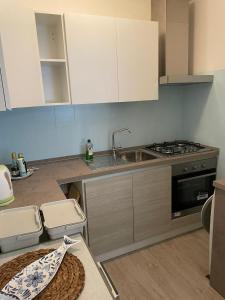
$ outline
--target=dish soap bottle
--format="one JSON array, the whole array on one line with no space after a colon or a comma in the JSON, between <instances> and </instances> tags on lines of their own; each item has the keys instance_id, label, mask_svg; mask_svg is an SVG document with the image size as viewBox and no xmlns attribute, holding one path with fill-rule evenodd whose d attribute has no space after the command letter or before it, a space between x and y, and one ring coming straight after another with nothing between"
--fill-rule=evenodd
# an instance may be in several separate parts
<instances>
[{"instance_id":1,"label":"dish soap bottle","mask_svg":"<svg viewBox=\"0 0 225 300\"><path fill-rule=\"evenodd\" d=\"M12 162L11 167L11 175L14 177L18 177L20 174L17 162L17 155L14 151L13 153L11 153Z\"/></svg>"},{"instance_id":2,"label":"dish soap bottle","mask_svg":"<svg viewBox=\"0 0 225 300\"><path fill-rule=\"evenodd\" d=\"M94 157L93 149L93 145L90 139L87 140L86 149L86 158L85 156L86 161L93 161L93 155Z\"/></svg>"}]
</instances>

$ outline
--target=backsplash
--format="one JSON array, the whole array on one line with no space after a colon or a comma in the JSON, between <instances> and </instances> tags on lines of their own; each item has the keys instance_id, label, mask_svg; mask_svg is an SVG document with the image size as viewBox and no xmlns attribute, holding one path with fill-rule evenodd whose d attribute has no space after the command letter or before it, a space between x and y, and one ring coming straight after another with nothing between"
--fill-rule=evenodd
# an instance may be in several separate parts
<instances>
[{"instance_id":1,"label":"backsplash","mask_svg":"<svg viewBox=\"0 0 225 300\"><path fill-rule=\"evenodd\" d=\"M70 155L78 154L83 152L83 148L87 138L91 138L94 144L95 151L107 150L111 148L111 135L113 130L124 127L129 127L132 131L131 135L121 135L120 141L122 146L132 146L164 141L173 139L184 138L183 119L183 91L181 87L160 87L160 101L105 104L45 107L36 108L16 109L12 111L0 112L0 163L8 163L10 160L10 154L12 151L23 152L28 161Z\"/></svg>"},{"instance_id":2,"label":"backsplash","mask_svg":"<svg viewBox=\"0 0 225 300\"><path fill-rule=\"evenodd\" d=\"M225 70L224 70L214 72L214 81L213 85L197 85L187 86L185 89L185 101L183 101L184 107L184 135L189 139L220 148L220 152L218 168L218 178L225 178Z\"/></svg>"},{"instance_id":3,"label":"backsplash","mask_svg":"<svg viewBox=\"0 0 225 300\"><path fill-rule=\"evenodd\" d=\"M183 138L220 148L220 154L218 174L218 178L225 178L225 119L224 115L225 107L225 70L215 72L215 78L212 86L207 84L192 85L185 87L160 87L160 101L142 102L102 104L36 108L16 109L12 111L0 112L0 163L6 163L10 162L10 155L11 151L24 152L27 160L36 160L82 153L87 138L91 138L96 151L111 149L111 135L113 130L123 127L129 127L132 131L131 135L121 135L120 141L123 147L132 146Z\"/></svg>"}]
</instances>

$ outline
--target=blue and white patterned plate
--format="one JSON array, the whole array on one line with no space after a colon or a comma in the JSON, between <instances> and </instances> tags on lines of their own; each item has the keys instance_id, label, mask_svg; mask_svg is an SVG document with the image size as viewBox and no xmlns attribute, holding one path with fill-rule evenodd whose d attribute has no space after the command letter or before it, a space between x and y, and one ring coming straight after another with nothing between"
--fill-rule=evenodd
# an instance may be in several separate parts
<instances>
[{"instance_id":1,"label":"blue and white patterned plate","mask_svg":"<svg viewBox=\"0 0 225 300\"><path fill-rule=\"evenodd\" d=\"M62 244L59 248L37 260L26 267L19 273L15 275L5 287L0 292L0 300L30 300L37 296L50 282L53 278L57 272L62 262L66 252L70 247L75 245L81 241L74 240L64 235L64 240Z\"/></svg>"}]
</instances>

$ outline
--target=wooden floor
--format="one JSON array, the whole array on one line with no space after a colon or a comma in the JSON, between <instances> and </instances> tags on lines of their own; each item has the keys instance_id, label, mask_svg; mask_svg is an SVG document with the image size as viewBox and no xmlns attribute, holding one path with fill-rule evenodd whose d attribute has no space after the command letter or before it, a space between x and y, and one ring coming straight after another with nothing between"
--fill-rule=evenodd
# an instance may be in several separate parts
<instances>
[{"instance_id":1,"label":"wooden floor","mask_svg":"<svg viewBox=\"0 0 225 300\"><path fill-rule=\"evenodd\" d=\"M120 294L121 300L130 299L139 299L160 300L158 299L169 300L225 300L217 292L210 287L208 279L205 277L208 273L208 234L202 230L194 232L133 253L105 263L106 268Z\"/></svg>"}]
</instances>

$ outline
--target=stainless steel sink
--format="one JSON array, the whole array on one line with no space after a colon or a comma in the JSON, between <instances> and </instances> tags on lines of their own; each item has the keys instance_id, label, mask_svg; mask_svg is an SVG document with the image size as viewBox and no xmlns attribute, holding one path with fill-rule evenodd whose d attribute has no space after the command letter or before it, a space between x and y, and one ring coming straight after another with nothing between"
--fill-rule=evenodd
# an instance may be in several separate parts
<instances>
[{"instance_id":1,"label":"stainless steel sink","mask_svg":"<svg viewBox=\"0 0 225 300\"><path fill-rule=\"evenodd\" d=\"M157 158L157 157L149 153L143 149L139 149L137 150L119 151L118 150L116 159L114 159L113 155L107 154L109 155L103 155L95 156L93 162L86 162L91 169L94 170L101 168L116 166L121 165L138 162L152 160Z\"/></svg>"},{"instance_id":2,"label":"stainless steel sink","mask_svg":"<svg viewBox=\"0 0 225 300\"><path fill-rule=\"evenodd\" d=\"M115 160L112 155L108 154L110 155L103 155L95 156L93 161L91 162L86 162L89 167L93 170L97 170L95 169L110 167L119 165L126 164L126 161L119 158L119 157Z\"/></svg>"},{"instance_id":3,"label":"stainless steel sink","mask_svg":"<svg viewBox=\"0 0 225 300\"><path fill-rule=\"evenodd\" d=\"M129 151L127 151L119 152L118 157L123 160L129 162L138 162L150 160L156 159L157 157L141 149L137 149L139 150Z\"/></svg>"}]
</instances>

